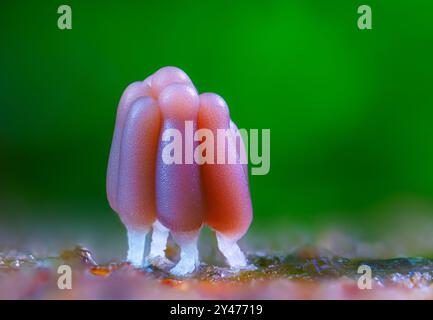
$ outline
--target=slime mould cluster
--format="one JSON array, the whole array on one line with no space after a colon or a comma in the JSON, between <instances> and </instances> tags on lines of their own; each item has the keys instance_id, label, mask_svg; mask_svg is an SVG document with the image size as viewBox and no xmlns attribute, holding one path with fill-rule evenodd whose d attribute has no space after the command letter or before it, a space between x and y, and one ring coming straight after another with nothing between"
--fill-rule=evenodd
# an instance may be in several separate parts
<instances>
[{"instance_id":1,"label":"slime mould cluster","mask_svg":"<svg viewBox=\"0 0 433 320\"><path fill-rule=\"evenodd\" d=\"M169 232L181 249L180 261L170 270L173 275L185 275L193 272L200 264L197 244L201 228L206 225L215 231L219 249L224 256L228 265L234 269L248 268L247 262L236 242L247 232L252 220L252 206L249 188L247 165L240 160L245 153L245 148L238 128L231 118L228 107L223 98L214 93L199 93L186 73L176 67L164 67L142 81L132 83L125 89L118 106L107 171L107 195L110 206L119 216L127 230L129 248L127 260L139 268L149 264L156 266L171 264L164 254ZM152 229L152 238L149 253L144 255L146 236Z\"/></svg>"}]
</instances>

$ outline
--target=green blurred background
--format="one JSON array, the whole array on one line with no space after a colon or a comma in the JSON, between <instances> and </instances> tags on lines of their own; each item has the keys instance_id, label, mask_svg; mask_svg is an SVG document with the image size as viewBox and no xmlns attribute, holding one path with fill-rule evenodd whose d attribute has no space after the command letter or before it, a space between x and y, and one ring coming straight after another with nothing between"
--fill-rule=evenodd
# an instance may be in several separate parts
<instances>
[{"instance_id":1,"label":"green blurred background","mask_svg":"<svg viewBox=\"0 0 433 320\"><path fill-rule=\"evenodd\" d=\"M0 5L0 225L14 219L29 226L48 219L82 220L106 222L122 227L108 205L105 192L105 175L117 104L123 90L132 81L143 79L164 65L178 66L188 73L200 91L215 91L225 98L239 128L271 128L271 171L267 176L250 176L256 227L282 223L303 225L310 229L327 221L362 223L366 230L388 212L405 205L424 208L432 217L433 192L433 2L420 0L408 1L319 1L305 0L283 1L71 1L64 2L72 7L73 29L61 31L57 27L59 1L8 2ZM357 8L362 4L371 4L373 15L373 30L359 30Z\"/></svg>"}]
</instances>

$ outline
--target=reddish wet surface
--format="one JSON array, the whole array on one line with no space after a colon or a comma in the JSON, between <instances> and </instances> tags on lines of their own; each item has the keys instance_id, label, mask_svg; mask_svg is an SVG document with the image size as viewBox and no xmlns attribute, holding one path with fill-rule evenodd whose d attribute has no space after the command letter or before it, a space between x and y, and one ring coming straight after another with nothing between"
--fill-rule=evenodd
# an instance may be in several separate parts
<instances>
[{"instance_id":1,"label":"reddish wet surface","mask_svg":"<svg viewBox=\"0 0 433 320\"><path fill-rule=\"evenodd\" d=\"M195 274L187 278L174 278L165 270L152 268L137 269L125 262L114 262L102 265L98 264L89 250L78 246L51 257L36 257L31 254L8 249L0 250L0 298L5 299L433 299L433 260L419 258L404 258L381 260L367 260L347 259L308 247L286 255L249 254L249 260L257 268L239 273L225 268L203 264ZM358 267L363 264L371 266L373 278L371 291L358 289ZM58 266L66 264L72 268L72 290L60 290L57 283L60 275L57 272Z\"/></svg>"}]
</instances>

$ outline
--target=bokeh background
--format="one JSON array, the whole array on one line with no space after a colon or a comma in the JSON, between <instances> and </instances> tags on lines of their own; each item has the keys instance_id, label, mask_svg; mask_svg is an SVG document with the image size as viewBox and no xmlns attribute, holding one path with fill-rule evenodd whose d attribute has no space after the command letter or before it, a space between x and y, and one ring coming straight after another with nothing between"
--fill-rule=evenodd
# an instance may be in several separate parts
<instances>
[{"instance_id":1,"label":"bokeh background","mask_svg":"<svg viewBox=\"0 0 433 320\"><path fill-rule=\"evenodd\" d=\"M381 228L406 230L413 235L419 234L418 226L433 229L433 187L433 3L427 0L399 1L335 1L296 0L292 1L70 1L64 2L72 7L73 29L61 31L57 27L59 1L20 1L0 4L0 224L10 236L55 222L67 230L87 230L94 233L122 234L123 227L108 205L105 192L105 174L118 100L125 87L167 65L178 66L188 73L200 91L215 91L225 98L239 128L271 128L271 171L267 176L250 176L255 218L252 230L272 230L273 226L305 230L313 234L324 226L349 226L361 235L380 241ZM364 3L371 5L373 14L373 30L359 30L357 8ZM55 227L50 232L61 238L62 234ZM421 223L410 225L419 215Z\"/></svg>"}]
</instances>

